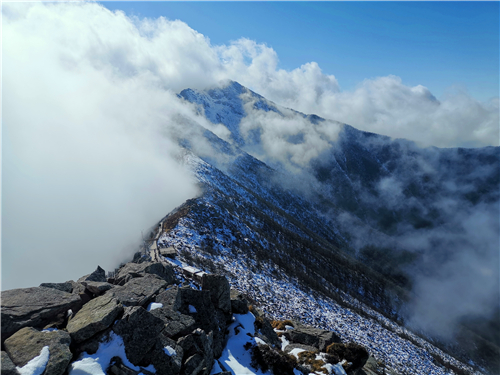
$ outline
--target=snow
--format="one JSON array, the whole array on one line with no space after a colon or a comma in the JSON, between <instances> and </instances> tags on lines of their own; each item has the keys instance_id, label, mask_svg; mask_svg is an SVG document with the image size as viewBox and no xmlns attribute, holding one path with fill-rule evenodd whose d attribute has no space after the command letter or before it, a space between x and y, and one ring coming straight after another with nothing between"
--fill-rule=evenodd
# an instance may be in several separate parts
<instances>
[{"instance_id":1,"label":"snow","mask_svg":"<svg viewBox=\"0 0 500 375\"><path fill-rule=\"evenodd\" d=\"M288 353L292 355L294 355L298 360L299 358L298 354L307 350L299 348L296 348L292 350Z\"/></svg>"},{"instance_id":2,"label":"snow","mask_svg":"<svg viewBox=\"0 0 500 375\"><path fill-rule=\"evenodd\" d=\"M85 352L81 354L78 360L70 364L69 371L69 375L106 375L106 371L110 365L111 359L116 356L120 357L124 364L126 366L137 371L141 370L139 366L134 366L128 359L125 353L125 349L123 339L118 335L113 332L111 332L109 336L109 341L100 343L99 348L95 354L90 355ZM144 369L156 374L156 369L151 365Z\"/></svg>"},{"instance_id":3,"label":"snow","mask_svg":"<svg viewBox=\"0 0 500 375\"><path fill-rule=\"evenodd\" d=\"M44 329L40 332L49 332L58 331L58 329L56 328L47 328L45 329Z\"/></svg>"},{"instance_id":4,"label":"snow","mask_svg":"<svg viewBox=\"0 0 500 375\"><path fill-rule=\"evenodd\" d=\"M150 303L147 309L148 312L156 309L164 307L162 303L151 302L153 303Z\"/></svg>"},{"instance_id":5,"label":"snow","mask_svg":"<svg viewBox=\"0 0 500 375\"><path fill-rule=\"evenodd\" d=\"M229 327L229 332L227 344L223 351L219 361L224 367L234 375L263 375L262 371L251 368L251 353L243 347L248 343L256 345L255 334L255 330L254 326L255 318L253 314L250 312L246 314L233 314L233 322Z\"/></svg>"},{"instance_id":6,"label":"snow","mask_svg":"<svg viewBox=\"0 0 500 375\"><path fill-rule=\"evenodd\" d=\"M216 361L215 359L214 364L210 373L210 375L215 375L220 373L224 371L223 370L220 365L217 359Z\"/></svg>"},{"instance_id":7,"label":"snow","mask_svg":"<svg viewBox=\"0 0 500 375\"><path fill-rule=\"evenodd\" d=\"M282 351L284 351L287 345L288 346L290 343L290 341L286 339L287 338L283 335L280 337L279 337L282 343L281 348Z\"/></svg>"},{"instance_id":8,"label":"snow","mask_svg":"<svg viewBox=\"0 0 500 375\"><path fill-rule=\"evenodd\" d=\"M192 305L190 305L188 306L189 312L190 313L197 313L197 312L196 308Z\"/></svg>"},{"instance_id":9,"label":"snow","mask_svg":"<svg viewBox=\"0 0 500 375\"><path fill-rule=\"evenodd\" d=\"M49 350L49 346L44 346L41 350L40 354L29 361L25 366L21 367L16 367L16 368L20 375L41 375L45 370L45 368L49 360L50 353Z\"/></svg>"},{"instance_id":10,"label":"snow","mask_svg":"<svg viewBox=\"0 0 500 375\"><path fill-rule=\"evenodd\" d=\"M170 346L165 346L167 347L163 347L165 348L163 349L166 354L170 356L170 357L178 355L177 354L177 352Z\"/></svg>"}]
</instances>

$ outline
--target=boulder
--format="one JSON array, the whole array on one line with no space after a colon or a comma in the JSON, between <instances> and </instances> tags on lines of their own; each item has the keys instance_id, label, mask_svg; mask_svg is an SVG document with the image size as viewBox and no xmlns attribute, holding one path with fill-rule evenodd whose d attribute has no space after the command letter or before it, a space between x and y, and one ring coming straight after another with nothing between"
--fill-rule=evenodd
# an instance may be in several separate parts
<instances>
[{"instance_id":1,"label":"boulder","mask_svg":"<svg viewBox=\"0 0 500 375\"><path fill-rule=\"evenodd\" d=\"M81 284L86 287L87 290L91 293L97 296L101 295L106 292L106 291L111 289L115 286L107 282L84 281Z\"/></svg>"},{"instance_id":2,"label":"boulder","mask_svg":"<svg viewBox=\"0 0 500 375\"><path fill-rule=\"evenodd\" d=\"M132 279L145 276L147 274L152 274L156 275L167 282L167 284L172 284L176 281L175 273L172 267L166 266L161 263L157 262L144 262L139 264L137 263L128 263L123 266L117 273L114 277L115 285L124 285Z\"/></svg>"},{"instance_id":3,"label":"boulder","mask_svg":"<svg viewBox=\"0 0 500 375\"><path fill-rule=\"evenodd\" d=\"M66 317L67 311L71 309L76 312L81 306L82 302L78 295L68 293L57 289L44 287L34 287L30 288L8 290L1 293L1 331L2 341L6 339L20 329L27 326L29 327L42 328L54 322L62 322Z\"/></svg>"},{"instance_id":4,"label":"boulder","mask_svg":"<svg viewBox=\"0 0 500 375\"><path fill-rule=\"evenodd\" d=\"M194 318L188 315L184 315L170 307L165 307L152 310L150 313L156 317L161 319L165 325L164 331L163 331L166 336L175 340L192 332L196 327L196 323Z\"/></svg>"},{"instance_id":5,"label":"boulder","mask_svg":"<svg viewBox=\"0 0 500 375\"><path fill-rule=\"evenodd\" d=\"M46 332L42 332L30 327L24 327L6 340L4 344L6 351L14 364L19 367L23 367L33 358L39 356L41 351L45 346L49 346L49 359L44 373L52 375L63 375L73 356L70 350L71 339L69 334L64 331L57 330Z\"/></svg>"},{"instance_id":6,"label":"boulder","mask_svg":"<svg viewBox=\"0 0 500 375\"><path fill-rule=\"evenodd\" d=\"M307 345L312 346L318 349L322 352L326 352L326 347L333 343L340 343L340 339L334 332L300 325L296 325L296 327L292 330L287 331L288 334L292 343L298 343Z\"/></svg>"},{"instance_id":7,"label":"boulder","mask_svg":"<svg viewBox=\"0 0 500 375\"><path fill-rule=\"evenodd\" d=\"M79 282L76 282L72 280L70 280L65 283L70 283L72 286L72 292L73 294L77 294L84 293L86 287Z\"/></svg>"},{"instance_id":8,"label":"boulder","mask_svg":"<svg viewBox=\"0 0 500 375\"><path fill-rule=\"evenodd\" d=\"M190 357L185 361L183 369L183 374L188 375L198 375L202 370L205 364L202 354L196 353Z\"/></svg>"},{"instance_id":9,"label":"boulder","mask_svg":"<svg viewBox=\"0 0 500 375\"><path fill-rule=\"evenodd\" d=\"M146 355L155 345L159 335L163 329L164 325L163 321L141 307L126 307L123 317L113 326L113 331L122 337L125 345L125 350L127 357L132 364L138 366Z\"/></svg>"},{"instance_id":10,"label":"boulder","mask_svg":"<svg viewBox=\"0 0 500 375\"><path fill-rule=\"evenodd\" d=\"M163 374L176 375L180 373L182 364L183 354L183 349L174 341L162 334L159 334L152 349L143 360L143 363L152 364L159 374Z\"/></svg>"},{"instance_id":11,"label":"boulder","mask_svg":"<svg viewBox=\"0 0 500 375\"><path fill-rule=\"evenodd\" d=\"M231 307L230 286L228 281L225 276L221 275L208 274L204 274L202 278L202 290L209 290L212 302L215 308L222 310L226 314L231 314Z\"/></svg>"},{"instance_id":12,"label":"boulder","mask_svg":"<svg viewBox=\"0 0 500 375\"><path fill-rule=\"evenodd\" d=\"M6 352L2 351L1 352L1 369L0 373L3 375L20 375L16 368L15 364L12 361Z\"/></svg>"},{"instance_id":13,"label":"boulder","mask_svg":"<svg viewBox=\"0 0 500 375\"><path fill-rule=\"evenodd\" d=\"M155 275L147 274L143 277L135 278L133 279L123 286L118 286L107 291L104 295L111 296L119 301L126 306L143 306L152 300L155 295L157 294L168 285L168 282Z\"/></svg>"},{"instance_id":14,"label":"boulder","mask_svg":"<svg viewBox=\"0 0 500 375\"><path fill-rule=\"evenodd\" d=\"M84 279L83 281L106 282L107 280L105 271L99 265L96 270Z\"/></svg>"},{"instance_id":15,"label":"boulder","mask_svg":"<svg viewBox=\"0 0 500 375\"><path fill-rule=\"evenodd\" d=\"M73 285L71 283L67 282L63 283L44 283L40 284L40 287L44 287L56 289L64 292L71 293L72 293L73 289Z\"/></svg>"},{"instance_id":16,"label":"boulder","mask_svg":"<svg viewBox=\"0 0 500 375\"><path fill-rule=\"evenodd\" d=\"M160 292L155 298L155 302L162 303L163 307L169 307L174 310L178 310L181 306L181 295L178 286L173 286L164 291Z\"/></svg>"},{"instance_id":17,"label":"boulder","mask_svg":"<svg viewBox=\"0 0 500 375\"><path fill-rule=\"evenodd\" d=\"M231 289L230 294L231 303L231 307L232 313L239 314L247 314L249 310L248 307L248 302L240 292L234 289Z\"/></svg>"},{"instance_id":18,"label":"boulder","mask_svg":"<svg viewBox=\"0 0 500 375\"><path fill-rule=\"evenodd\" d=\"M115 299L110 296L105 295L96 298L85 304L81 310L68 322L67 329L75 343L79 343L85 341L97 333L104 330L109 327L123 310L123 306Z\"/></svg>"}]
</instances>

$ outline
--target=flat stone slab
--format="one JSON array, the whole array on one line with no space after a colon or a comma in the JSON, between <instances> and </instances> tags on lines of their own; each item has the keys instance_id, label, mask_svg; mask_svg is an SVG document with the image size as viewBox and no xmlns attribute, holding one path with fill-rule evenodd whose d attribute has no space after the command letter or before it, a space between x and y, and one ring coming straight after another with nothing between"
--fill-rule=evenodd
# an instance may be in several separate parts
<instances>
[{"instance_id":1,"label":"flat stone slab","mask_svg":"<svg viewBox=\"0 0 500 375\"><path fill-rule=\"evenodd\" d=\"M173 284L176 279L175 274L172 267L163 265L162 263L156 262L145 262L141 263L128 263L121 268L114 277L116 285L124 285L134 278L141 277L147 274L151 274L156 275L167 282L169 284Z\"/></svg>"},{"instance_id":2,"label":"flat stone slab","mask_svg":"<svg viewBox=\"0 0 500 375\"><path fill-rule=\"evenodd\" d=\"M143 306L157 294L168 285L168 282L155 275L147 274L143 277L134 278L123 286L117 286L114 288L107 291L104 295L113 297L120 301L124 306Z\"/></svg>"},{"instance_id":3,"label":"flat stone slab","mask_svg":"<svg viewBox=\"0 0 500 375\"><path fill-rule=\"evenodd\" d=\"M49 348L49 359L45 369L44 374L56 375L60 375L64 374L66 369L70 362L73 356L70 350L71 337L66 331L57 330L46 332L39 331L30 327L24 327L6 340L4 344L6 351L14 364L19 367L23 367L32 359L40 355L41 350L47 345Z\"/></svg>"},{"instance_id":4,"label":"flat stone slab","mask_svg":"<svg viewBox=\"0 0 500 375\"><path fill-rule=\"evenodd\" d=\"M318 349L322 352L325 352L327 346L333 343L340 343L340 339L334 332L305 326L298 326L293 329L286 332L290 335L290 341L293 343L298 343L314 347Z\"/></svg>"},{"instance_id":5,"label":"flat stone slab","mask_svg":"<svg viewBox=\"0 0 500 375\"><path fill-rule=\"evenodd\" d=\"M73 340L77 343L81 342L90 338L97 333L104 330L109 327L123 310L123 307L119 301L110 296L105 295L93 299L84 305L80 311L68 322L67 329Z\"/></svg>"},{"instance_id":6,"label":"flat stone slab","mask_svg":"<svg viewBox=\"0 0 500 375\"><path fill-rule=\"evenodd\" d=\"M60 314L66 314L67 310L71 309L75 311L79 309L81 305L81 298L76 294L71 294L57 289L44 287L31 287L33 288L14 289L5 291L1 293L1 327L2 341L9 337L17 331L26 326L38 328L42 328L49 324L57 321Z\"/></svg>"}]
</instances>

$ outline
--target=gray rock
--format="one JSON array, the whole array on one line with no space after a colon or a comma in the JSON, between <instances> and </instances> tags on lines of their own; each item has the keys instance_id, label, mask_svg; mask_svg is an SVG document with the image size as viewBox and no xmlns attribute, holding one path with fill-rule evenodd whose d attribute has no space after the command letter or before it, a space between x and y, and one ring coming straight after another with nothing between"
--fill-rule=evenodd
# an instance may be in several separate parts
<instances>
[{"instance_id":1,"label":"gray rock","mask_svg":"<svg viewBox=\"0 0 500 375\"><path fill-rule=\"evenodd\" d=\"M239 314L247 314L249 310L248 309L248 302L240 292L234 289L231 289L230 293L231 303L231 307L232 313Z\"/></svg>"},{"instance_id":2,"label":"gray rock","mask_svg":"<svg viewBox=\"0 0 500 375\"><path fill-rule=\"evenodd\" d=\"M107 282L84 281L81 284L86 287L87 290L93 294L98 296L113 288L115 286Z\"/></svg>"},{"instance_id":3,"label":"gray rock","mask_svg":"<svg viewBox=\"0 0 500 375\"><path fill-rule=\"evenodd\" d=\"M96 270L83 280L84 281L104 282L108 281L107 280L105 271L99 265Z\"/></svg>"},{"instance_id":4,"label":"gray rock","mask_svg":"<svg viewBox=\"0 0 500 375\"><path fill-rule=\"evenodd\" d=\"M123 316L113 327L113 331L122 337L124 342L126 355L130 362L137 366L151 349L155 346L157 340L164 326L164 324L162 320L154 316L141 307L136 306L134 307L127 307Z\"/></svg>"},{"instance_id":5,"label":"gray rock","mask_svg":"<svg viewBox=\"0 0 500 375\"><path fill-rule=\"evenodd\" d=\"M165 323L164 334L168 337L176 340L180 337L188 334L193 331L196 327L196 323L194 318L188 315L184 315L170 307L165 307L152 310L150 313L156 317L161 319Z\"/></svg>"},{"instance_id":6,"label":"gray rock","mask_svg":"<svg viewBox=\"0 0 500 375\"><path fill-rule=\"evenodd\" d=\"M228 281L225 276L221 275L205 274L202 278L202 290L209 290L212 302L215 308L221 309L224 313L229 314L231 313L231 307L230 286Z\"/></svg>"},{"instance_id":7,"label":"gray rock","mask_svg":"<svg viewBox=\"0 0 500 375\"><path fill-rule=\"evenodd\" d=\"M75 343L79 343L88 339L97 333L104 330L109 327L123 310L123 306L115 299L110 296L105 295L96 298L85 304L81 310L68 322L67 329Z\"/></svg>"},{"instance_id":8,"label":"gray rock","mask_svg":"<svg viewBox=\"0 0 500 375\"><path fill-rule=\"evenodd\" d=\"M325 352L327 346L333 343L340 343L341 341L339 337L333 332L311 327L297 325L294 329L288 331L291 343L298 343L307 345L312 346L318 348L321 352Z\"/></svg>"},{"instance_id":9,"label":"gray rock","mask_svg":"<svg viewBox=\"0 0 500 375\"><path fill-rule=\"evenodd\" d=\"M72 280L70 280L65 283L70 283L72 286L72 292L73 294L77 294L84 293L86 287L79 282L76 282Z\"/></svg>"},{"instance_id":10,"label":"gray rock","mask_svg":"<svg viewBox=\"0 0 500 375\"><path fill-rule=\"evenodd\" d=\"M180 346L174 341L162 334L159 334L153 348L143 360L144 363L149 363L153 365L159 374L177 375L181 372L182 360L184 355L182 347Z\"/></svg>"},{"instance_id":11,"label":"gray rock","mask_svg":"<svg viewBox=\"0 0 500 375\"><path fill-rule=\"evenodd\" d=\"M124 306L143 306L150 301L163 289L169 284L164 280L155 275L147 274L143 277L133 279L123 286L118 286L107 291L105 295L118 299Z\"/></svg>"},{"instance_id":12,"label":"gray rock","mask_svg":"<svg viewBox=\"0 0 500 375\"><path fill-rule=\"evenodd\" d=\"M3 375L20 375L16 368L15 364L12 361L6 352L2 351L1 352L1 369L0 373Z\"/></svg>"},{"instance_id":13,"label":"gray rock","mask_svg":"<svg viewBox=\"0 0 500 375\"><path fill-rule=\"evenodd\" d=\"M58 330L59 331L42 332L30 327L25 327L17 332L9 338L4 343L6 351L14 364L19 367L23 367L33 358L39 356L43 347L49 346L49 359L44 373L52 375L63 375L73 356L70 350L70 344L71 342L70 335L66 332Z\"/></svg>"},{"instance_id":14,"label":"gray rock","mask_svg":"<svg viewBox=\"0 0 500 375\"><path fill-rule=\"evenodd\" d=\"M40 284L40 287L44 287L56 289L64 292L71 293L72 293L73 289L73 285L71 283L67 282L63 283L44 283Z\"/></svg>"},{"instance_id":15,"label":"gray rock","mask_svg":"<svg viewBox=\"0 0 500 375\"><path fill-rule=\"evenodd\" d=\"M6 339L20 329L27 326L38 328L42 328L52 323L64 321L68 310L71 309L74 311L79 309L82 303L79 296L58 290L58 289L42 287L33 287L29 288L8 290L1 293L1 331L2 341Z\"/></svg>"},{"instance_id":16,"label":"gray rock","mask_svg":"<svg viewBox=\"0 0 500 375\"><path fill-rule=\"evenodd\" d=\"M166 290L159 293L155 300L158 303L162 303L164 307L169 307L174 310L178 310L181 306L181 295L178 286L173 286Z\"/></svg>"},{"instance_id":17,"label":"gray rock","mask_svg":"<svg viewBox=\"0 0 500 375\"><path fill-rule=\"evenodd\" d=\"M114 278L116 285L124 285L134 278L142 277L147 274L152 274L156 275L167 282L168 284L172 284L176 281L175 273L171 267L163 265L162 263L154 262L144 262L139 264L137 263L128 263L123 266L117 273Z\"/></svg>"}]
</instances>

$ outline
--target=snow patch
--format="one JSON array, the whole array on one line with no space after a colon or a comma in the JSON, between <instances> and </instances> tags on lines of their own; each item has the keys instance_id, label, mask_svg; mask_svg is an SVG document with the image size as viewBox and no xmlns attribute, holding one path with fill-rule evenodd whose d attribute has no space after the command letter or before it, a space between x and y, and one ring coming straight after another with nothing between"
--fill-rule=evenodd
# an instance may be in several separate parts
<instances>
[{"instance_id":1,"label":"snow patch","mask_svg":"<svg viewBox=\"0 0 500 375\"><path fill-rule=\"evenodd\" d=\"M162 303L157 303L153 302L151 303L150 303L147 309L148 313L149 312L156 309L164 307Z\"/></svg>"},{"instance_id":2,"label":"snow patch","mask_svg":"<svg viewBox=\"0 0 500 375\"><path fill-rule=\"evenodd\" d=\"M170 346L165 346L167 347L163 347L165 348L163 349L166 354L171 357L177 355L177 352Z\"/></svg>"},{"instance_id":3,"label":"snow patch","mask_svg":"<svg viewBox=\"0 0 500 375\"><path fill-rule=\"evenodd\" d=\"M197 311L195 307L191 305L189 305L189 313L197 313Z\"/></svg>"},{"instance_id":4,"label":"snow patch","mask_svg":"<svg viewBox=\"0 0 500 375\"><path fill-rule=\"evenodd\" d=\"M44 346L41 351L39 355L30 360L25 366L21 367L16 367L17 371L22 375L41 375L44 371L49 359L50 354L49 350L49 346Z\"/></svg>"},{"instance_id":5,"label":"snow patch","mask_svg":"<svg viewBox=\"0 0 500 375\"><path fill-rule=\"evenodd\" d=\"M123 339L118 335L113 332L111 332L109 336L109 341L100 343L99 348L95 354L90 355L85 352L81 354L80 359L70 364L69 375L106 375L106 371L110 364L111 359L116 356L120 357L124 364L126 366L137 371L141 370L139 366L134 366L128 359L125 353L125 349ZM145 369L151 372L156 373L154 366L150 365Z\"/></svg>"}]
</instances>

